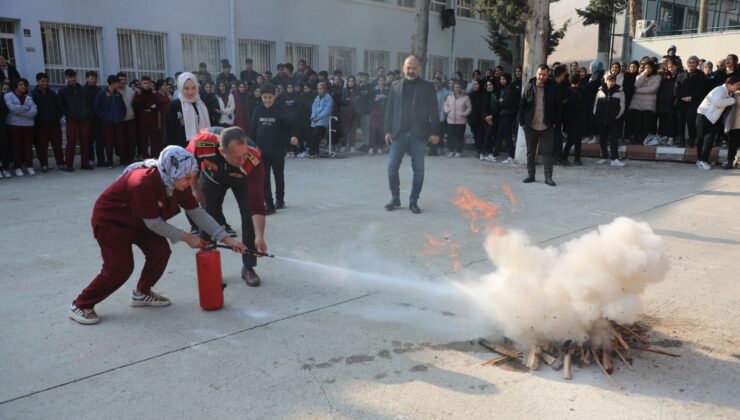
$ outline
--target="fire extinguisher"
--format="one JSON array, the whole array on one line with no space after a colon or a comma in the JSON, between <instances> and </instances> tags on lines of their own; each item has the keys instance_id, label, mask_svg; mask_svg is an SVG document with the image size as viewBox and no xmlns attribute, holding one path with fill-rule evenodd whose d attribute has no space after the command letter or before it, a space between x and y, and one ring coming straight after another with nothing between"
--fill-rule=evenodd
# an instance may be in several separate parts
<instances>
[{"instance_id":1,"label":"fire extinguisher","mask_svg":"<svg viewBox=\"0 0 740 420\"><path fill-rule=\"evenodd\" d=\"M223 290L225 286L222 280L222 274L220 257L220 253L214 247L210 246L203 249L196 254L196 264L198 280L200 307L205 310L215 310L221 308L224 302Z\"/></svg>"}]
</instances>

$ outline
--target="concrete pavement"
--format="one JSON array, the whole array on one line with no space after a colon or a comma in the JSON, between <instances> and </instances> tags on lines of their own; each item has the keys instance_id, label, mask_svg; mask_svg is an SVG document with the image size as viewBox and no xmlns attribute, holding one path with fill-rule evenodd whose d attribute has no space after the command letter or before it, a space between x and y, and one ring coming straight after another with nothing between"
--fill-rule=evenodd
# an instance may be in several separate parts
<instances>
[{"instance_id":1,"label":"concrete pavement","mask_svg":"<svg viewBox=\"0 0 740 420\"><path fill-rule=\"evenodd\" d=\"M133 279L96 308L103 321L97 326L81 326L66 318L69 303L100 269L99 249L88 224L94 199L121 171L104 169L69 174L56 172L0 182L0 295L3 337L0 348L0 418L372 418L737 418L740 414L740 308L735 256L740 250L737 208L740 192L740 171L700 171L688 164L627 161L628 166L618 170L586 158L585 167L555 168L556 188L544 186L540 172L537 184L523 185L524 167L485 164L473 159L428 158L421 216L402 209L389 213L382 209L388 198L384 156L326 160L290 160L287 166L287 208L268 218L267 242L272 253L330 264L442 282L493 270L482 247L483 236L469 232L469 224L451 202L457 186L466 186L483 199L503 205L499 225L524 230L539 244L556 245L623 214L647 222L666 239L671 266L667 281L647 288L643 318L653 327L650 338L681 358L634 352L634 372L617 363L616 377L625 389L615 390L595 367L576 368L572 382L546 367L535 374L479 365L493 355L472 341L484 335L496 339L496 330L482 331L443 304L348 279L330 280L327 274L280 260L260 260L261 288L247 288L239 278L239 257L223 252L226 306L220 311L203 312L198 305L193 252L181 243L175 245L167 272L155 289L174 301L169 308L129 308ZM426 233L459 242L462 272L453 272L450 258L431 257L422 252ZM405 206L410 186L410 161L402 166L402 201ZM512 208L500 187L509 184L521 203ZM234 200L227 197L226 217L235 221L239 217ZM178 215L172 222L185 228L185 218ZM136 276L142 264L138 250Z\"/></svg>"}]
</instances>

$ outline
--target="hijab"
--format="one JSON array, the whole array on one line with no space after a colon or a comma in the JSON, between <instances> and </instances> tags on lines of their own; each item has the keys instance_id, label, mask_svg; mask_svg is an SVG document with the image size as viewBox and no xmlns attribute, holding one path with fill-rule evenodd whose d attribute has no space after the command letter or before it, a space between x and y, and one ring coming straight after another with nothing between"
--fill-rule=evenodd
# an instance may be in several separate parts
<instances>
[{"instance_id":1,"label":"hijab","mask_svg":"<svg viewBox=\"0 0 740 420\"><path fill-rule=\"evenodd\" d=\"M196 135L201 128L206 128L210 127L210 119L208 110L205 104L196 92L195 99L187 99L184 95L184 85L187 80L193 80L197 89L198 83L196 76L189 72L184 72L178 77L177 82L180 101L183 103L182 109L183 115L182 121L185 129L186 139L188 142ZM195 109L197 106L197 114ZM184 104L191 104L189 106Z\"/></svg>"},{"instance_id":2,"label":"hijab","mask_svg":"<svg viewBox=\"0 0 740 420\"><path fill-rule=\"evenodd\" d=\"M198 166L196 158L183 148L179 146L175 146L171 145L164 148L157 159L149 159L131 164L125 168L121 176L134 170L145 168L158 168L160 176L165 186L168 196L172 196L174 192L175 188L174 184L175 180L189 176L198 171Z\"/></svg>"}]
</instances>

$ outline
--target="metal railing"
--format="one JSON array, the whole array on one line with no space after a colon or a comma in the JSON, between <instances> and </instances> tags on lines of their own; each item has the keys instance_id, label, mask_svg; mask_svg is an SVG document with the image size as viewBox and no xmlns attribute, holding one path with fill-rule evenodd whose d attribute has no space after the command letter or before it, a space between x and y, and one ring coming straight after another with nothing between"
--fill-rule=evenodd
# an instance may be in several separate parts
<instances>
[{"instance_id":1,"label":"metal railing","mask_svg":"<svg viewBox=\"0 0 740 420\"><path fill-rule=\"evenodd\" d=\"M253 69L256 71L261 73L270 70L271 72L274 68L275 64L276 42L271 41L240 39L239 42L239 57L240 65L243 66L247 58L251 58L253 61ZM297 66L297 62L293 62L294 66Z\"/></svg>"},{"instance_id":2,"label":"metal railing","mask_svg":"<svg viewBox=\"0 0 740 420\"><path fill-rule=\"evenodd\" d=\"M305 44L299 43L292 43L288 42L286 45L285 58L286 62L291 63L296 66L299 60L304 59L306 62L307 66L313 68L318 65L318 45Z\"/></svg>"},{"instance_id":3,"label":"metal railing","mask_svg":"<svg viewBox=\"0 0 740 420\"><path fill-rule=\"evenodd\" d=\"M699 24L700 0L644 0L643 5L643 19L655 21L658 27L657 36L667 36L697 33ZM710 0L707 12L707 32L716 32L740 29L740 0Z\"/></svg>"},{"instance_id":4,"label":"metal railing","mask_svg":"<svg viewBox=\"0 0 740 420\"><path fill-rule=\"evenodd\" d=\"M124 29L118 29L117 34L118 42L119 62L121 70L127 74L129 80L139 79L143 76L149 76L154 80L167 78L165 45L166 33Z\"/></svg>"}]
</instances>

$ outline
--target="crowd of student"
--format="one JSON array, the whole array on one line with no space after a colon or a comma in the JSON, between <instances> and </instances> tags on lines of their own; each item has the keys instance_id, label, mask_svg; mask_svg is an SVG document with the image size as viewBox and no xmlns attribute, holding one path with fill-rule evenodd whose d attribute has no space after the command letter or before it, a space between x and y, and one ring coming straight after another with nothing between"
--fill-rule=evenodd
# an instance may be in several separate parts
<instances>
[{"instance_id":1,"label":"crowd of student","mask_svg":"<svg viewBox=\"0 0 740 420\"><path fill-rule=\"evenodd\" d=\"M644 57L639 61L613 63L607 71L599 61L592 62L588 69L577 64L552 64L548 83L555 83L562 103L553 136L553 158L561 165L581 164L581 143L601 143L601 162L624 167L618 156L618 143L697 147L698 167L708 170L712 145L725 143L729 145L727 169L732 168L739 140L740 101L736 55L731 54L715 63L692 56L683 61L672 46L664 57ZM49 144L58 170L73 171L77 146L80 151L80 169L109 168L158 155L164 145L184 145L183 113L191 111L179 102L178 76L155 81L146 76L130 82L124 72L106 77L106 86L98 86L98 73L87 71L82 85L73 69L65 70L66 85L57 91L50 87L48 74L37 73L34 88L0 55L0 79L5 100L0 105L0 178L34 174L33 146L42 172L49 170ZM391 83L402 76L399 70L386 73L381 67L374 74L344 75L340 70L315 72L301 59L296 68L290 63L277 65L277 73L255 71L249 58L238 77L227 60L222 60L222 71L214 77L203 62L193 74L210 126L239 126L267 152L267 163L274 168L277 190L281 190L284 158L319 156L319 145L330 135L337 152L377 154L385 153L384 124L386 103ZM512 163L523 80L520 66L511 75L498 65L495 69L475 70L469 83L459 71L449 79L438 71L434 76L443 141L428 148L431 156L447 153L449 158L462 158L467 130L472 135L475 154L481 161ZM62 140L62 125L66 126L66 144Z\"/></svg>"}]
</instances>

